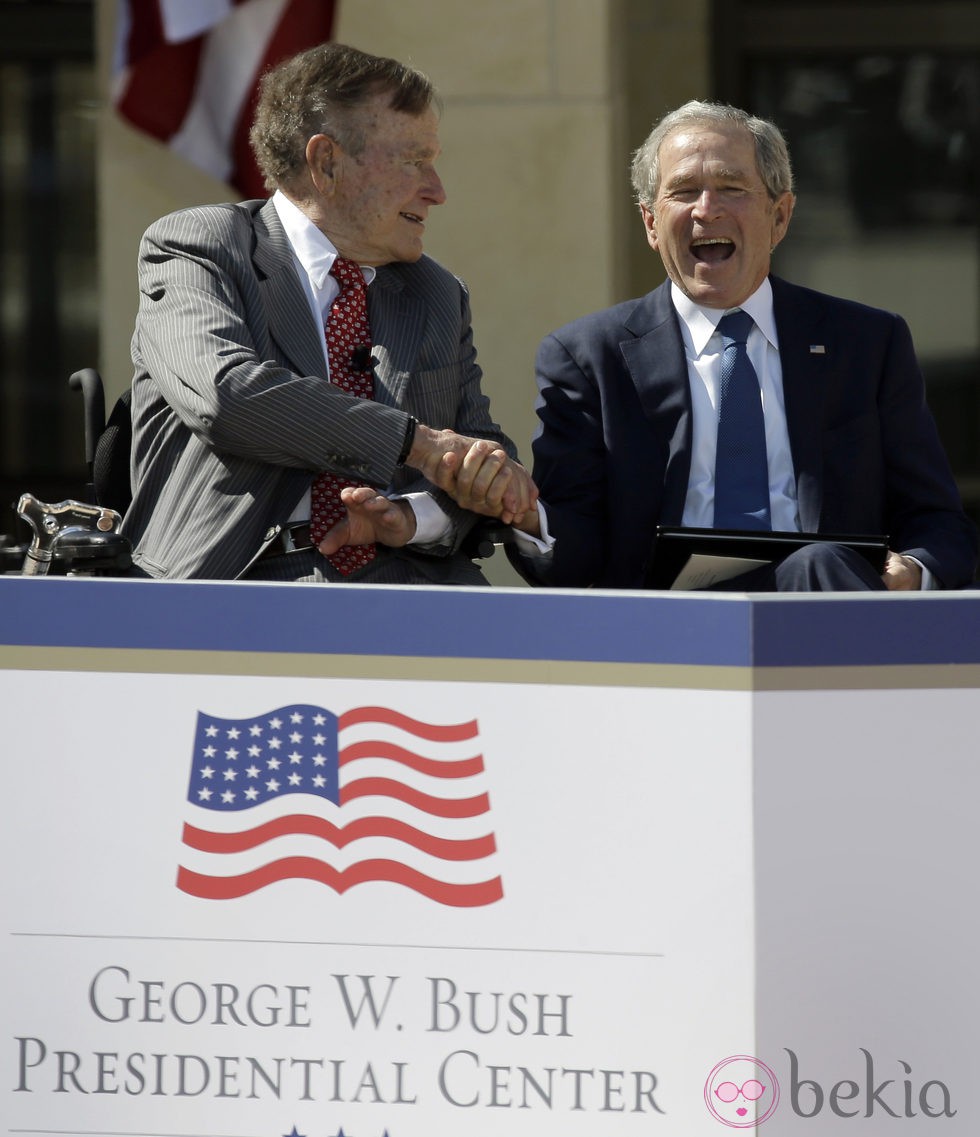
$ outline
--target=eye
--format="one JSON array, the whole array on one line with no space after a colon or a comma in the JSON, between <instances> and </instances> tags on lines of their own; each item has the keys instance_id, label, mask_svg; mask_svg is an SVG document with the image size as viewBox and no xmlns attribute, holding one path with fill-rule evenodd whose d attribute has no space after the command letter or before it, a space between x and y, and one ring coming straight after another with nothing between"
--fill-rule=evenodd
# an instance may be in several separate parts
<instances>
[{"instance_id":1,"label":"eye","mask_svg":"<svg viewBox=\"0 0 980 1137\"><path fill-rule=\"evenodd\" d=\"M693 187L684 187L669 191L666 196L671 200L682 202L695 201L700 194L700 190Z\"/></svg>"}]
</instances>

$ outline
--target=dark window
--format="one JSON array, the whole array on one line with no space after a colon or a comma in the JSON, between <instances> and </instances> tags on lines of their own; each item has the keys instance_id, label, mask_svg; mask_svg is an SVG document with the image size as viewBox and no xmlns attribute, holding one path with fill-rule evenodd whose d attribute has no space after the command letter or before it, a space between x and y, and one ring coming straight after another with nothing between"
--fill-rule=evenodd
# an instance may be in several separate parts
<instances>
[{"instance_id":1,"label":"dark window","mask_svg":"<svg viewBox=\"0 0 980 1137\"><path fill-rule=\"evenodd\" d=\"M798 282L901 313L911 326L927 384L928 396L968 509L980 521L980 3L967 2L795 3L723 1L714 5L716 94L776 121L786 134L794 162L798 201L788 237L774 256L774 271Z\"/></svg>"},{"instance_id":2,"label":"dark window","mask_svg":"<svg viewBox=\"0 0 980 1137\"><path fill-rule=\"evenodd\" d=\"M95 186L97 107L92 0L0 0L0 245L0 509L0 534L14 532L16 498L26 489L47 501L78 495L85 480L81 396L69 390L67 380L73 370L98 364L98 305Z\"/></svg>"}]
</instances>

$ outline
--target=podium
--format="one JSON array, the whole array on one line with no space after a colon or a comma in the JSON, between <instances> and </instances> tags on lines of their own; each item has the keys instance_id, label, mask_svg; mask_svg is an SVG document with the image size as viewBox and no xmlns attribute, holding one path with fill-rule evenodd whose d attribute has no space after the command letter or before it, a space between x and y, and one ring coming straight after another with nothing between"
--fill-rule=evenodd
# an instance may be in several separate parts
<instances>
[{"instance_id":1,"label":"podium","mask_svg":"<svg viewBox=\"0 0 980 1137\"><path fill-rule=\"evenodd\" d=\"M978 953L980 592L803 597L4 578L0 579L0 667L5 751L0 1019L7 1031L0 1113L9 1131L259 1137L497 1137L718 1137L730 1128L784 1134L977 1133L980 1119L973 1088Z\"/></svg>"}]
</instances>

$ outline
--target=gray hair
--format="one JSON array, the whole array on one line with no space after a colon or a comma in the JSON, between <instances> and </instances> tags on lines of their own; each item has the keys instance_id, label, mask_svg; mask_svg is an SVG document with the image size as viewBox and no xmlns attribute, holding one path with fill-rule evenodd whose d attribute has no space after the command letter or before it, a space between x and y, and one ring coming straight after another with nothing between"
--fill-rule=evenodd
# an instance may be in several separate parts
<instances>
[{"instance_id":1,"label":"gray hair","mask_svg":"<svg viewBox=\"0 0 980 1137\"><path fill-rule=\"evenodd\" d=\"M285 60L262 76L254 122L250 132L251 145L269 191L290 184L304 168L307 139L320 132L328 134L356 156L362 152L368 140L358 111L375 95L385 95L390 109L417 116L440 103L430 79L415 69L390 58L375 56L346 45L332 42L316 46Z\"/></svg>"},{"instance_id":2,"label":"gray hair","mask_svg":"<svg viewBox=\"0 0 980 1137\"><path fill-rule=\"evenodd\" d=\"M729 130L733 126L746 130L753 137L759 173L770 197L774 200L782 194L793 190L793 174L787 146L781 131L775 124L730 105L696 100L692 100L665 115L655 126L644 142L634 153L631 166L631 180L638 203L652 209L659 190L661 177L659 151L667 136L677 130L692 127L713 127Z\"/></svg>"}]
</instances>

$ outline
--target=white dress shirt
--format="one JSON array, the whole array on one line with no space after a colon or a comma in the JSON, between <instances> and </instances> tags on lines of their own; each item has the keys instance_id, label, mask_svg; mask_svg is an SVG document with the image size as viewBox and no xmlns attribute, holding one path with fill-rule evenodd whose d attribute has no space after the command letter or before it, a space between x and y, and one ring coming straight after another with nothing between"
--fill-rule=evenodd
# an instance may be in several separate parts
<instances>
[{"instance_id":1,"label":"white dress shirt","mask_svg":"<svg viewBox=\"0 0 980 1137\"><path fill-rule=\"evenodd\" d=\"M311 311L320 328L325 328L331 306L339 291L339 284L330 271L339 252L322 231L285 195L278 191L271 198L291 247L298 277L310 304ZM448 533L451 528L449 518L427 492L402 495L409 503L416 517L416 531L409 544L435 544ZM304 522L310 518L310 495L308 490L290 518L290 522ZM374 280L377 271L371 266L361 266L367 286ZM324 334L322 338L325 365L329 376L329 361ZM400 495L392 495L394 501Z\"/></svg>"}]
</instances>

